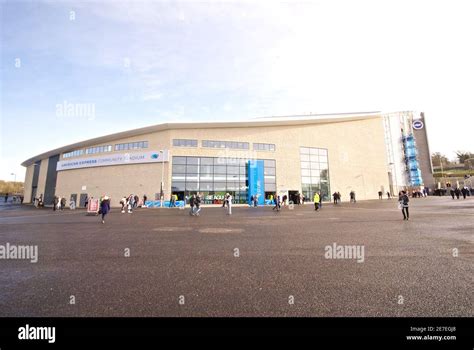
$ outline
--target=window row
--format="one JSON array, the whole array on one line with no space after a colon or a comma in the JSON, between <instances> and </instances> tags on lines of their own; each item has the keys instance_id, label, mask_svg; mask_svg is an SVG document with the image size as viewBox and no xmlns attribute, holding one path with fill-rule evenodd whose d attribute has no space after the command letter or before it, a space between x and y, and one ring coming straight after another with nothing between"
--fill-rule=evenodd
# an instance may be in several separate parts
<instances>
[{"instance_id":1,"label":"window row","mask_svg":"<svg viewBox=\"0 0 474 350\"><path fill-rule=\"evenodd\" d=\"M173 165L188 165L205 166L203 165L212 166L235 166L246 167L250 159L240 158L212 157L195 157L177 156L173 156L172 159ZM275 160L265 159L264 162L264 168L275 168L276 164Z\"/></svg>"},{"instance_id":2,"label":"window row","mask_svg":"<svg viewBox=\"0 0 474 350\"><path fill-rule=\"evenodd\" d=\"M175 174L186 174L184 173L191 174L243 174L245 175L247 171L246 167L235 166L217 165L200 165L202 166L194 165L188 165L172 164L172 173Z\"/></svg>"},{"instance_id":3,"label":"window row","mask_svg":"<svg viewBox=\"0 0 474 350\"><path fill-rule=\"evenodd\" d=\"M253 146L253 150L258 151L275 151L275 144L258 143L254 143Z\"/></svg>"},{"instance_id":4,"label":"window row","mask_svg":"<svg viewBox=\"0 0 474 350\"><path fill-rule=\"evenodd\" d=\"M118 144L115 145L115 151L131 150L138 149L148 148L148 141L140 141L138 142L134 142Z\"/></svg>"},{"instance_id":5,"label":"window row","mask_svg":"<svg viewBox=\"0 0 474 350\"><path fill-rule=\"evenodd\" d=\"M249 148L249 143L247 142L224 141L219 141L203 140L202 143L202 147L213 148L220 148L239 149L243 149L248 150Z\"/></svg>"},{"instance_id":6,"label":"window row","mask_svg":"<svg viewBox=\"0 0 474 350\"><path fill-rule=\"evenodd\" d=\"M105 146L100 146L87 148L85 153L88 154L93 154L107 152L111 152L112 150L112 146L110 145L103 145Z\"/></svg>"},{"instance_id":7,"label":"window row","mask_svg":"<svg viewBox=\"0 0 474 350\"><path fill-rule=\"evenodd\" d=\"M173 139L173 146L178 147L196 147L198 146L198 142L197 140L189 139Z\"/></svg>"},{"instance_id":8,"label":"window row","mask_svg":"<svg viewBox=\"0 0 474 350\"><path fill-rule=\"evenodd\" d=\"M228 191L226 190L233 191L247 191L247 186L245 182L188 182L172 181L172 191Z\"/></svg>"},{"instance_id":9,"label":"window row","mask_svg":"<svg viewBox=\"0 0 474 350\"><path fill-rule=\"evenodd\" d=\"M78 150L76 150L69 152L63 154L63 158L67 158L79 156L84 154L84 150L82 149Z\"/></svg>"}]
</instances>

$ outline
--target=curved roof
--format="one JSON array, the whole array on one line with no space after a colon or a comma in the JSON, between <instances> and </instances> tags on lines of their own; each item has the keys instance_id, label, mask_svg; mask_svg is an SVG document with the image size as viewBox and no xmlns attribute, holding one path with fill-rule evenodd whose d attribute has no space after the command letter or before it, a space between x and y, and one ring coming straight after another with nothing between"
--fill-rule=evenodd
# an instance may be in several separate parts
<instances>
[{"instance_id":1,"label":"curved roof","mask_svg":"<svg viewBox=\"0 0 474 350\"><path fill-rule=\"evenodd\" d=\"M360 112L356 113L326 114L291 115L289 116L279 116L263 117L252 119L239 121L225 122L205 121L199 122L181 122L165 123L124 131L90 139L78 142L48 151L35 156L24 161L21 165L26 167L37 161L62 153L72 151L76 149L113 141L119 139L142 135L160 131L176 129L222 128L231 128L277 126L289 126L294 125L317 124L332 123L377 118L381 116L381 112Z\"/></svg>"}]
</instances>

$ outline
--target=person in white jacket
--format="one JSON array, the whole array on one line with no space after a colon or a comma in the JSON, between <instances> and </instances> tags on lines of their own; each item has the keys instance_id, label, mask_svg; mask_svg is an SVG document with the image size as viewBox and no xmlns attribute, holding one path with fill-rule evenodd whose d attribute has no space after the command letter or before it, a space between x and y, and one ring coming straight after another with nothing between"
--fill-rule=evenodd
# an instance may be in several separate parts
<instances>
[{"instance_id":1,"label":"person in white jacket","mask_svg":"<svg viewBox=\"0 0 474 350\"><path fill-rule=\"evenodd\" d=\"M231 215L232 213L232 206L233 198L231 194L227 194L227 201L228 211L228 215Z\"/></svg>"}]
</instances>

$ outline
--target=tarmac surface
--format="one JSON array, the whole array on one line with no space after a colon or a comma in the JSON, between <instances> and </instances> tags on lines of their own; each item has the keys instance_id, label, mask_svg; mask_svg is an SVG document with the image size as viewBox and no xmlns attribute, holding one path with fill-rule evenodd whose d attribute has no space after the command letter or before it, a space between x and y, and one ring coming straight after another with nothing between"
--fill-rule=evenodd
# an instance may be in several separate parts
<instances>
[{"instance_id":1,"label":"tarmac surface","mask_svg":"<svg viewBox=\"0 0 474 350\"><path fill-rule=\"evenodd\" d=\"M38 245L38 263L27 260L0 259L0 316L272 316L474 316L474 198L452 200L449 196L410 199L410 221L403 221L395 200L377 200L335 205L325 203L318 213L311 204L275 212L269 207L235 207L231 216L221 208L203 208L200 217L191 217L186 209L137 209L131 214L123 214L114 208L103 225L98 217L85 215L84 210L54 212L50 209L39 209L29 206L1 206L0 211L0 245ZM328 259L325 252L334 245L354 245L364 249L363 259Z\"/></svg>"}]
</instances>

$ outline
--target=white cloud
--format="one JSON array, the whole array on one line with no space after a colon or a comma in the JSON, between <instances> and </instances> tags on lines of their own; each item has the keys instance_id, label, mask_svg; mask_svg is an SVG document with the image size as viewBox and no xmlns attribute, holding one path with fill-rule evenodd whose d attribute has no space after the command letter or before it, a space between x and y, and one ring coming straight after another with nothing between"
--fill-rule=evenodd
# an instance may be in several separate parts
<instances>
[{"instance_id":1,"label":"white cloud","mask_svg":"<svg viewBox=\"0 0 474 350\"><path fill-rule=\"evenodd\" d=\"M162 93L154 93L156 94L152 94L144 95L142 98L143 101L158 100L160 100L162 97L163 96Z\"/></svg>"}]
</instances>

